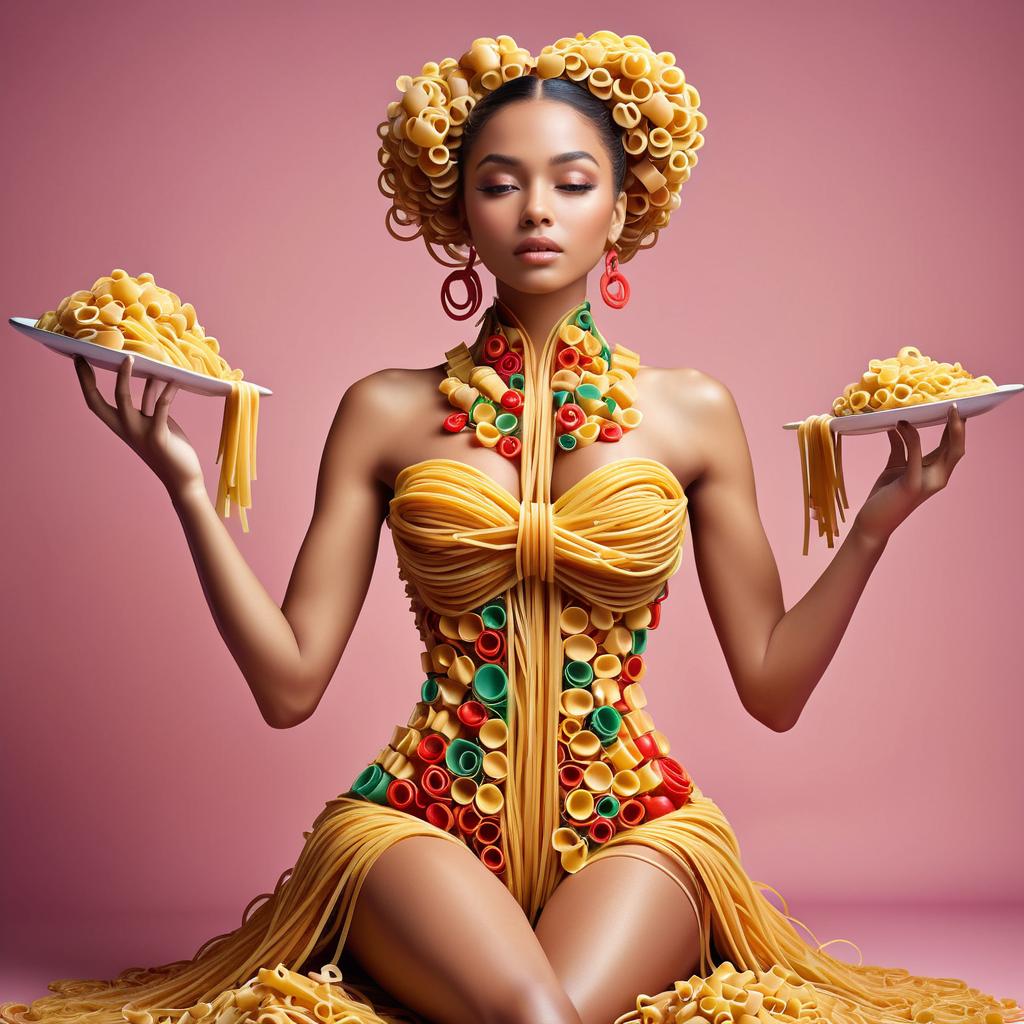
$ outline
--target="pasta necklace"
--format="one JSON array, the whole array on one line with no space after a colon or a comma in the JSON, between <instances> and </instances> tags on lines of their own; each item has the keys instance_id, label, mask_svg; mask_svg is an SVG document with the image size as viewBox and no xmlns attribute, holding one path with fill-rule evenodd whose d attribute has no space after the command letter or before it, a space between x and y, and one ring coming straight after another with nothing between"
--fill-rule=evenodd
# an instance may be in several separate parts
<instances>
[{"instance_id":1,"label":"pasta necklace","mask_svg":"<svg viewBox=\"0 0 1024 1024\"><path fill-rule=\"evenodd\" d=\"M541 354L551 351L550 342L556 342L551 358L538 367L538 385L547 379L552 397L554 443L563 451L572 451L598 441L615 443L642 421L642 411L636 406L639 353L616 342L611 347L595 325L589 298L572 308L557 322ZM482 325L471 348L462 342L446 352L446 375L438 387L455 409L443 419L443 428L449 432L473 431L477 443L513 460L521 454L524 440L522 431L527 391L533 384L528 377L525 330L514 314L496 297L478 322Z\"/></svg>"}]
</instances>

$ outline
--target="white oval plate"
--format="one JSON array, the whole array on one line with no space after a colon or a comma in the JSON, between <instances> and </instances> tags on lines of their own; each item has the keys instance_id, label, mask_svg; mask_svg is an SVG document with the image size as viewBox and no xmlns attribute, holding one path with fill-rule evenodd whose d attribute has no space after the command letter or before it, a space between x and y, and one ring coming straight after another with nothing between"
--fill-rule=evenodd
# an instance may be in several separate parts
<instances>
[{"instance_id":1,"label":"white oval plate","mask_svg":"<svg viewBox=\"0 0 1024 1024\"><path fill-rule=\"evenodd\" d=\"M20 332L42 343L52 350L70 358L80 355L93 365L117 371L125 357L125 350L117 350L55 332L36 328L37 318L9 317L9 323ZM181 389L205 396L222 397L231 394L231 381L215 378L137 353L132 353L134 358L132 372L133 377L150 377L163 381L176 383ZM271 389L254 384L260 395L272 395Z\"/></svg>"},{"instance_id":2,"label":"white oval plate","mask_svg":"<svg viewBox=\"0 0 1024 1024\"><path fill-rule=\"evenodd\" d=\"M905 420L917 427L942 424L946 422L948 408L955 402L960 416L964 419L987 412L1024 388L1024 384L1003 384L994 391L969 397L925 403L913 406L833 417L829 423L833 434L868 434L894 428L899 420ZM796 430L802 421L784 423L783 429Z\"/></svg>"}]
</instances>

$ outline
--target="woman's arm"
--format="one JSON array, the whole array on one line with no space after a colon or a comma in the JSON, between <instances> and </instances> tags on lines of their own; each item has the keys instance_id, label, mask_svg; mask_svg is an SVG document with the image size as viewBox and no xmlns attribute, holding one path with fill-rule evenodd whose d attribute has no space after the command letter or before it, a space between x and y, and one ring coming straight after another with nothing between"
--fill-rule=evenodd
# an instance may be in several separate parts
<instances>
[{"instance_id":1,"label":"woman's arm","mask_svg":"<svg viewBox=\"0 0 1024 1024\"><path fill-rule=\"evenodd\" d=\"M868 579L886 545L891 530L922 500L942 487L963 451L963 422L957 415L949 421L941 444L922 463L917 432L911 425L899 430L907 443L909 463L895 431L890 431L893 455L826 569L804 597L786 612L777 565L759 517L750 453L736 404L726 386L704 374L685 390L690 414L698 416L699 434L706 448L701 476L686 490L697 572L711 617L741 701L750 714L777 732L793 727L836 651Z\"/></svg>"},{"instance_id":2,"label":"woman's arm","mask_svg":"<svg viewBox=\"0 0 1024 1024\"><path fill-rule=\"evenodd\" d=\"M311 522L296 560L282 608L272 599L248 565L210 501L203 482L169 491L184 530L207 601L219 630L252 691L263 718L274 728L288 728L306 719L315 710L346 647L369 586L386 508L384 489L378 481L376 433L365 428L383 416L381 389L372 375L353 384L343 396L327 438L322 459Z\"/></svg>"}]
</instances>

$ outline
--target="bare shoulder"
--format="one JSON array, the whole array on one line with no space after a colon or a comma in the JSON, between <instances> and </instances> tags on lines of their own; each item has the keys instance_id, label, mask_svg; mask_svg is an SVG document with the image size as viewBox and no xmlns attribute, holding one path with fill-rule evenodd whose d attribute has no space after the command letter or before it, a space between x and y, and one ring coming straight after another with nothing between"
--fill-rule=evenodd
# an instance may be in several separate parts
<instances>
[{"instance_id":1,"label":"bare shoulder","mask_svg":"<svg viewBox=\"0 0 1024 1024\"><path fill-rule=\"evenodd\" d=\"M415 368L385 367L374 371L354 381L342 395L341 402L359 407L363 411L370 412L388 410L394 415L411 408L413 415L417 410L417 403L423 403L437 388L438 374L442 371L437 367Z\"/></svg>"},{"instance_id":2,"label":"bare shoulder","mask_svg":"<svg viewBox=\"0 0 1024 1024\"><path fill-rule=\"evenodd\" d=\"M733 447L739 441L745 443L738 409L733 395L725 383L711 374L694 367L663 367L645 366L640 369L650 383L645 392L653 395L654 412L660 425L658 433L673 439L680 452L676 458L685 460L682 479L695 483L702 479L727 447Z\"/></svg>"},{"instance_id":3,"label":"bare shoulder","mask_svg":"<svg viewBox=\"0 0 1024 1024\"><path fill-rule=\"evenodd\" d=\"M662 367L646 366L642 369L650 378L652 387L659 399L671 407L685 412L694 410L715 411L734 403L731 392L721 380L706 372L693 367Z\"/></svg>"},{"instance_id":4,"label":"bare shoulder","mask_svg":"<svg viewBox=\"0 0 1024 1024\"><path fill-rule=\"evenodd\" d=\"M439 394L438 383L443 376L443 365L421 368L386 367L371 372L353 381L342 395L332 431L344 434L347 440L341 447L348 449L354 443L361 449L363 462L372 461L374 475L383 482L388 482L394 453L403 451L411 437L428 422L437 406Z\"/></svg>"}]
</instances>

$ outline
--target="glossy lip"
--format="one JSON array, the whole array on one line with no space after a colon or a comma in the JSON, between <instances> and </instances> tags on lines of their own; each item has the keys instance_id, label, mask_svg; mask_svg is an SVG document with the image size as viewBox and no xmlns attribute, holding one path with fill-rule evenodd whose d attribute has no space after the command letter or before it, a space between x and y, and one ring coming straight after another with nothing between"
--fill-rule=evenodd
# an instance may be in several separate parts
<instances>
[{"instance_id":1,"label":"glossy lip","mask_svg":"<svg viewBox=\"0 0 1024 1024\"><path fill-rule=\"evenodd\" d=\"M560 247L553 240L546 236L531 236L520 243L513 252L517 255L530 250L537 245L544 247L541 251L550 251L561 252Z\"/></svg>"},{"instance_id":2,"label":"glossy lip","mask_svg":"<svg viewBox=\"0 0 1024 1024\"><path fill-rule=\"evenodd\" d=\"M540 265L550 263L562 253L551 250L534 250L532 251L524 251L517 254L517 258L524 262Z\"/></svg>"}]
</instances>

